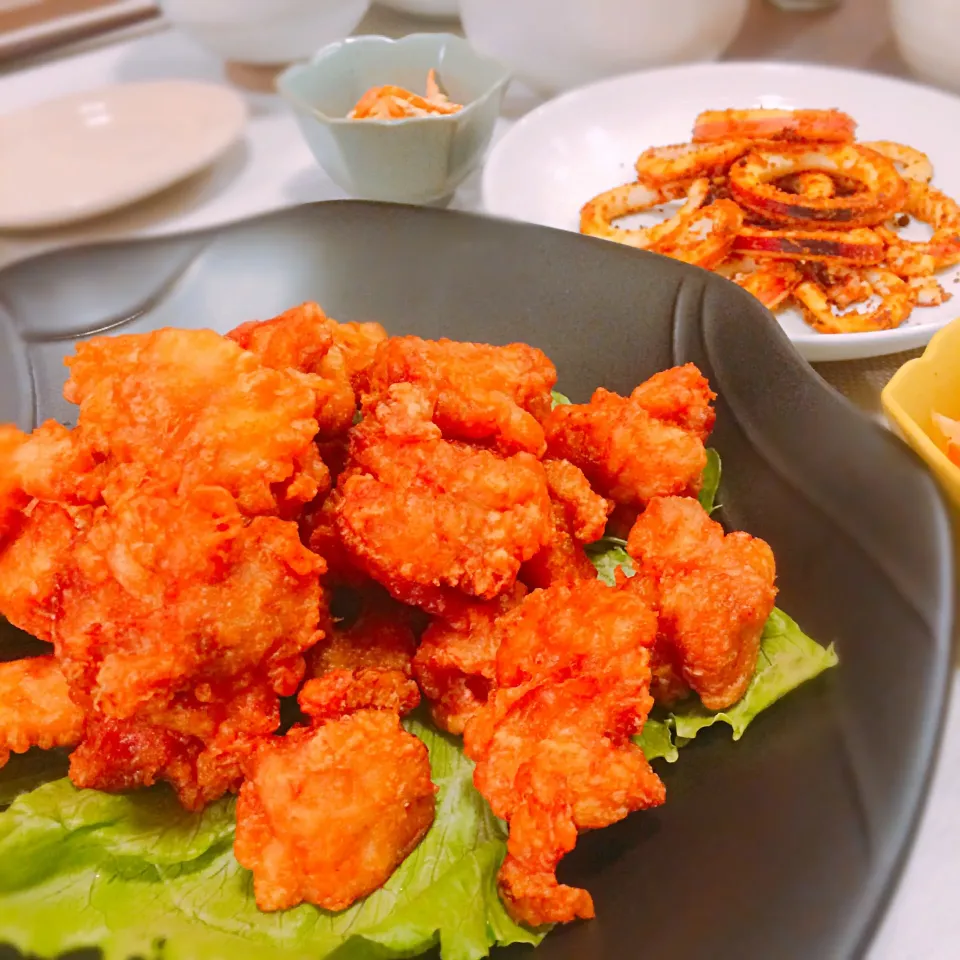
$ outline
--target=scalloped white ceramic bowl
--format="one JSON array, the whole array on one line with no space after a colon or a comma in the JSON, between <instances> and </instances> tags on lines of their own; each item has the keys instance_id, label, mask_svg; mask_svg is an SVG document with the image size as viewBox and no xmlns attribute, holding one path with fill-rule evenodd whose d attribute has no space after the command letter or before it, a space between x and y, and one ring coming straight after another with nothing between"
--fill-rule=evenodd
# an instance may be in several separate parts
<instances>
[{"instance_id":1,"label":"scalloped white ceramic bowl","mask_svg":"<svg viewBox=\"0 0 960 960\"><path fill-rule=\"evenodd\" d=\"M449 34L421 33L394 40L376 36L355 37L331 45L320 51L309 63L291 67L277 79L277 89L294 107L304 136L314 156L335 183L356 198L420 204L443 202L479 164L493 135L509 74L497 61L479 54L463 39ZM396 84L422 93L429 69L436 68L440 83L452 100L465 106L456 114L392 120L349 120L346 116L364 92L376 85Z\"/></svg>"}]
</instances>

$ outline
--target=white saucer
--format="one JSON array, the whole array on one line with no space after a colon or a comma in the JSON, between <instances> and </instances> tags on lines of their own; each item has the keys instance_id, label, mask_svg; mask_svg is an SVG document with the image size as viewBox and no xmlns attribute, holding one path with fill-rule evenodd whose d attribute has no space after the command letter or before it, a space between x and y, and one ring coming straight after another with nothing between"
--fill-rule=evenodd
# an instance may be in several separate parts
<instances>
[{"instance_id":1,"label":"white saucer","mask_svg":"<svg viewBox=\"0 0 960 960\"><path fill-rule=\"evenodd\" d=\"M212 163L241 136L247 117L245 101L231 89L220 85L175 80L112 86L46 102L0 116L0 229L33 229L60 225L96 216L149 196L197 172Z\"/></svg>"},{"instance_id":2,"label":"white saucer","mask_svg":"<svg viewBox=\"0 0 960 960\"><path fill-rule=\"evenodd\" d=\"M498 143L487 160L483 180L484 207L491 214L577 231L581 206L598 192L635 178L633 164L638 154L648 146L689 141L694 118L703 109L735 107L837 107L850 113L859 124L857 135L861 140L893 140L910 144L928 153L934 166L933 185L960 201L960 98L927 87L869 73L799 64L723 63L682 66L626 75L575 90L549 102L524 117ZM778 314L779 321L801 353L810 361L844 360L889 354L923 347L937 330L960 314L960 266L943 271L938 277L953 299L936 308L917 308L900 328L874 332L825 335L812 330L794 306Z\"/></svg>"}]
</instances>

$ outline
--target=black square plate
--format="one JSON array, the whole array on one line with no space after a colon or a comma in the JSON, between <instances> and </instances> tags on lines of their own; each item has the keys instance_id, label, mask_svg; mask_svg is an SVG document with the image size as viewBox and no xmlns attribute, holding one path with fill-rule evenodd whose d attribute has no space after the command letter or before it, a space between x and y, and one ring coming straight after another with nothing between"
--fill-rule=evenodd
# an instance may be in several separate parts
<instances>
[{"instance_id":1,"label":"black square plate","mask_svg":"<svg viewBox=\"0 0 960 960\"><path fill-rule=\"evenodd\" d=\"M428 209L346 202L310 205L198 235L77 249L23 263L0 273L0 419L28 428L48 416L68 422L75 413L59 394L65 377L61 361L79 337L106 331L137 332L165 325L226 329L314 298L337 320L381 320L391 332L505 343L521 339L544 349L560 369L559 389L582 401L600 384L624 394L654 371L689 360L698 363L720 395L714 444L724 459L723 520L769 540L778 558L781 606L822 643L836 642L842 664L764 714L736 746L720 729L706 732L665 772L668 804L583 839L563 869L564 878L592 890L599 919L557 931L538 949L538 960L622 960L626 958L772 960L847 958L863 953L905 857L929 778L947 695L954 605L954 571L948 513L931 477L901 443L859 414L817 378L758 302L723 279L660 257L545 228Z\"/></svg>"}]
</instances>

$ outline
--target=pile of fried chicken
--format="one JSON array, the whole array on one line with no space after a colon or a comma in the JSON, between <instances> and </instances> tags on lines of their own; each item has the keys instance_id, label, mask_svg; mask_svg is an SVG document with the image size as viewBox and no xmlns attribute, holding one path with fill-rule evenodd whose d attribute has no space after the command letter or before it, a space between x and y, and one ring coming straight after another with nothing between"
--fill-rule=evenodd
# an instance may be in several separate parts
<instances>
[{"instance_id":1,"label":"pile of fried chicken","mask_svg":"<svg viewBox=\"0 0 960 960\"><path fill-rule=\"evenodd\" d=\"M0 664L0 764L31 747L71 747L70 777L77 787L119 792L166 780L191 811L237 791L235 857L253 873L257 904L266 911L308 903L338 911L381 886L421 840L434 820L435 798L427 750L400 722L424 698L438 727L462 736L479 791L509 827L508 851L499 875L500 894L515 919L533 926L594 916L589 892L559 884L555 869L581 833L664 802L665 787L634 742L652 707L695 694L712 710L740 699L755 669L762 628L775 603L775 563L769 545L742 532L725 534L697 502L716 397L693 364L659 373L624 397L599 388L588 404L551 405L557 370L538 349L389 336L377 323L337 323L310 302L270 320L247 323L227 335L179 328L79 342L63 394L80 409L74 429L48 421L29 434L0 425L0 614L53 647L51 655ZM583 548L613 530L625 533L637 573L610 586L600 581ZM296 696L298 719L283 733L281 702Z\"/></svg>"}]
</instances>

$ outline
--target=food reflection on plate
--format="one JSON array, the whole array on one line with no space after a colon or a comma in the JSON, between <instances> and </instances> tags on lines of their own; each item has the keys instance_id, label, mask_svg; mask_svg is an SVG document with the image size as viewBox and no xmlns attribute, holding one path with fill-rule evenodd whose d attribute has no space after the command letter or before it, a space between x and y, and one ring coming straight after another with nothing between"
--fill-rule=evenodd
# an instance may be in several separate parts
<instances>
[{"instance_id":1,"label":"food reflection on plate","mask_svg":"<svg viewBox=\"0 0 960 960\"><path fill-rule=\"evenodd\" d=\"M774 312L796 302L810 327L823 334L859 333L896 328L909 318L915 307L937 307L952 297L937 280L937 272L960 263L960 205L932 185L933 167L928 157L914 147L889 141L856 142L854 119L837 110L706 110L695 119L692 143L648 148L636 160L637 180L603 192L582 207L580 232L657 252L719 273L745 288ZM628 228L615 226L616 219L652 210L672 201L683 201L675 215L652 226ZM933 235L925 241L908 240L902 232L914 219L929 226Z\"/></svg>"},{"instance_id":2,"label":"food reflection on plate","mask_svg":"<svg viewBox=\"0 0 960 960\"><path fill-rule=\"evenodd\" d=\"M227 335L176 328L79 342L63 394L80 408L74 429L49 421L29 434L0 427L0 614L53 647L50 655L0 665L0 762L31 748L70 747L70 777L22 794L0 818L0 859L29 862L41 843L67 843L73 830L104 857L52 867L76 883L107 875L116 891L136 873L130 862L178 866L172 898L238 916L271 946L287 943L268 915L306 904L314 911L303 946L323 957L354 936L402 942L407 956L440 941L445 956L479 955L497 943L538 942L550 925L595 916L590 892L558 883L556 869L579 835L664 803L667 790L650 761L668 760L704 727L726 722L737 740L760 711L837 661L776 607L775 560L769 544L744 532L727 532L715 518L720 457L706 446L716 418L710 384L692 363L657 373L624 397L599 387L587 403L572 403L554 390L558 371L537 348L390 336L376 323L336 323L310 302L270 320L247 322ZM139 789L169 783L179 802L152 808L151 823L168 824L162 861L147 843ZM14 884L17 898L48 895L29 870ZM83 945L109 946L109 919ZM127 829L121 864L116 836Z\"/></svg>"}]
</instances>

